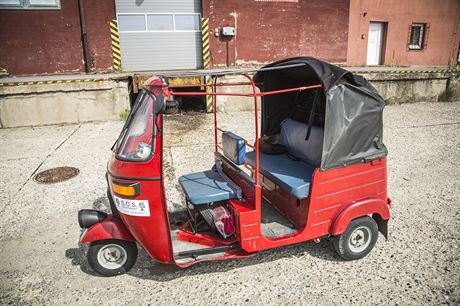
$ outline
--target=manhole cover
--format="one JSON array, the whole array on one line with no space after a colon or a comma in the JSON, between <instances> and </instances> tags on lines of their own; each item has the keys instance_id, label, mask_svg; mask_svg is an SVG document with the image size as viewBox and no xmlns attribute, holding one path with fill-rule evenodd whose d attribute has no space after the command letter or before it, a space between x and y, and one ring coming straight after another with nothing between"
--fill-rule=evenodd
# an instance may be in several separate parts
<instances>
[{"instance_id":1,"label":"manhole cover","mask_svg":"<svg viewBox=\"0 0 460 306\"><path fill-rule=\"evenodd\" d=\"M49 184L61 182L68 180L78 175L79 174L79 170L78 168L70 167L55 167L57 168L52 168L38 173L34 176L34 180L38 183Z\"/></svg>"}]
</instances>

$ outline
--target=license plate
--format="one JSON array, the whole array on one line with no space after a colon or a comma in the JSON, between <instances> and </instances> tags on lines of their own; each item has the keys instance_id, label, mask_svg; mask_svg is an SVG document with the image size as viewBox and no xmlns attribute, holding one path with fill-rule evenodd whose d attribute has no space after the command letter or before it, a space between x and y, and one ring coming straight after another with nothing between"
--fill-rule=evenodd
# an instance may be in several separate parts
<instances>
[{"instance_id":1,"label":"license plate","mask_svg":"<svg viewBox=\"0 0 460 306\"><path fill-rule=\"evenodd\" d=\"M120 198L116 196L113 196L115 204L119 212L129 215L134 216L150 216L149 205L149 204L148 200L133 200Z\"/></svg>"}]
</instances>

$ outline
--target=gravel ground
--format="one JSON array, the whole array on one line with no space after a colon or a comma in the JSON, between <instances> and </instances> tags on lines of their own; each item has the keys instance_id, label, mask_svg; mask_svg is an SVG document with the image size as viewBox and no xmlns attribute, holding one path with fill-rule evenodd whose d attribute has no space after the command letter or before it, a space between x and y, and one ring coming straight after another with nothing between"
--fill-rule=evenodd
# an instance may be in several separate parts
<instances>
[{"instance_id":1,"label":"gravel ground","mask_svg":"<svg viewBox=\"0 0 460 306\"><path fill-rule=\"evenodd\" d=\"M78 244L80 232L76 218L77 210L84 208L107 209L104 175L110 147L120 131L122 123L112 122L0 130L0 186L4 198L0 216L0 303L20 305L39 304L59 305L176 304L380 304L460 304L460 263L459 259L460 203L460 103L421 103L386 107L385 115L385 142L389 150L389 193L393 200L392 219L390 225L390 238L387 242L380 236L375 248L365 259L352 262L342 262L327 241L317 245L311 242L262 252L249 259L204 263L184 269L154 263L142 251L136 265L128 274L112 278L95 276L85 261L85 248ZM182 196L176 182L177 176L187 172L208 169L212 163L212 116L199 114L170 116L166 118L166 139L165 149L167 187L170 209L181 208ZM56 166L75 166L82 171L72 180L52 185L39 185L29 178L36 169L44 170ZM253 128L252 113L219 114L223 126L243 136L249 136Z\"/></svg>"}]
</instances>

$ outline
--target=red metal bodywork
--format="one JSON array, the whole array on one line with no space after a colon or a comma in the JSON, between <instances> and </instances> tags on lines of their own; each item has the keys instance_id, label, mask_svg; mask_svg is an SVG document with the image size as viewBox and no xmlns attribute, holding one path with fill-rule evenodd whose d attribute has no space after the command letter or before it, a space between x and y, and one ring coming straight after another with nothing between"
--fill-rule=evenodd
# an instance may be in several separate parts
<instances>
[{"instance_id":1,"label":"red metal bodywork","mask_svg":"<svg viewBox=\"0 0 460 306\"><path fill-rule=\"evenodd\" d=\"M379 214L383 220L389 220L389 207L387 203L386 159L382 158L380 164L374 166L370 162L322 172L317 168L314 174L312 182L310 198L299 200L289 195L278 186L265 177L262 178L263 197L275 208L286 216L300 230L292 235L273 239L269 239L263 236L260 230L260 211L254 210L254 203L231 200L229 201L239 217L240 225L240 240L242 248L246 251L250 252L297 243L329 235L340 235L348 225L349 221L368 214Z\"/></svg>"},{"instance_id":2,"label":"red metal bodywork","mask_svg":"<svg viewBox=\"0 0 460 306\"><path fill-rule=\"evenodd\" d=\"M88 243L100 240L112 239L116 239L130 241L135 241L135 238L131 234L123 223L114 219L112 215L108 215L104 220L100 222L95 224L84 232L81 238L81 242Z\"/></svg>"},{"instance_id":3,"label":"red metal bodywork","mask_svg":"<svg viewBox=\"0 0 460 306\"><path fill-rule=\"evenodd\" d=\"M163 140L162 133L158 133L155 140L155 151L152 158L148 161L144 162L128 162L117 159L113 153L108 166L108 180L110 189L114 179L118 182L139 182L140 186L140 195L130 198L140 200L149 200L150 217L131 216L126 214L120 213L121 219L130 233L134 236L137 241L151 257L162 263L174 263L173 257L168 214L162 174L162 142ZM156 118L158 128L162 129L163 118L161 114Z\"/></svg>"},{"instance_id":4,"label":"red metal bodywork","mask_svg":"<svg viewBox=\"0 0 460 306\"><path fill-rule=\"evenodd\" d=\"M309 198L300 200L291 196L281 188L260 173L259 168L259 138L258 97L263 95L308 89L321 88L321 85L306 86L269 92L257 92L255 83L250 76L244 75L249 81L244 84L252 86L252 93L235 95L253 98L255 113L255 144L247 144L255 150L255 166L244 165L250 170L253 182L249 182L239 174L237 170L223 163L222 168L228 177L242 189L243 196L241 200L234 199L227 201L234 214L236 233L234 241L240 244L241 250L233 250L218 256L204 260L219 260L231 258L247 257L256 251L288 245L331 235L339 235L346 229L350 221L361 216L378 214L384 222L390 218L389 210L391 202L387 196L387 175L386 158L325 171L321 171L318 167L313 174ZM154 259L163 263L176 263L174 259L163 177L163 135L161 131L163 118L160 113L156 118L159 131L155 139L155 151L152 158L145 162L129 162L120 160L113 154L108 166L108 181L110 188L114 179L118 182L140 182L140 195L131 198L149 201L150 216L144 217L127 215L119 212L126 230L144 249ZM264 237L261 231L261 209L262 197L297 227L298 231L292 235L272 239ZM199 234L193 235L182 227L177 235L177 239L213 247L229 244L220 238ZM217 95L229 95L216 91L216 87L230 84L217 83L217 77L212 85L213 93L201 93L179 92L174 95L202 95L211 94L214 99L214 129L216 158L219 158L219 133L224 132L217 124ZM89 229L82 242L94 241L90 237L101 237L105 239L120 237L122 231L107 231L106 236L92 232L105 227L103 222ZM169 96L168 87L162 87L154 79L149 90ZM106 221L116 224L115 228L119 229L120 225L111 218ZM177 265L188 266L203 260Z\"/></svg>"}]
</instances>

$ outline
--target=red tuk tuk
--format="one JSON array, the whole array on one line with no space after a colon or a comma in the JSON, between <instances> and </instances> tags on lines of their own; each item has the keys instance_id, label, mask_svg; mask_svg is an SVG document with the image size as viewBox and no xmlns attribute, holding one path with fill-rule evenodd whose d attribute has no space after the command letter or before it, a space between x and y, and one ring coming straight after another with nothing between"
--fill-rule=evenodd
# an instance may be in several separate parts
<instances>
[{"instance_id":1,"label":"red tuk tuk","mask_svg":"<svg viewBox=\"0 0 460 306\"><path fill-rule=\"evenodd\" d=\"M84 230L80 242L90 244L87 255L90 266L101 275L111 276L127 272L136 263L138 243L149 256L159 262L184 267L203 261L248 257L258 251L313 240L317 242L324 238L331 239L338 254L346 260L360 259L368 254L375 245L379 230L387 239L387 223L390 217L391 201L387 194L387 150L382 141L382 117L384 101L368 81L341 68L309 57L297 57L276 62L257 70L213 71L204 74L214 81L200 86L212 86L212 91L202 92L173 91L174 86L169 86L167 77L152 77L146 82L114 147L107 171L108 193L112 214L94 210L80 210L78 216L79 224ZM211 95L214 99L215 166L211 169L182 176L179 181L185 195L187 212L181 220L170 220L164 184L163 167L163 114L167 98L172 95L192 96ZM253 99L255 119L254 144L217 126L217 97L221 95L248 97ZM219 82L219 77L228 74L241 74L248 82L232 83ZM253 90L244 93L218 91L220 87L248 85Z\"/></svg>"}]
</instances>

